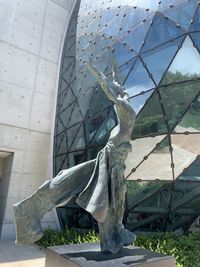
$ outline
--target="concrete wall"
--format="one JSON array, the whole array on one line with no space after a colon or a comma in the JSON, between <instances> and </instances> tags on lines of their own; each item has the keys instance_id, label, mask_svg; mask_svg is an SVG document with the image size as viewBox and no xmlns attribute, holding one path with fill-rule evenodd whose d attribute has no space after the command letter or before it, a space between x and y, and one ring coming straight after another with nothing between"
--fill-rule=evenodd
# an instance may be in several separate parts
<instances>
[{"instance_id":1,"label":"concrete wall","mask_svg":"<svg viewBox=\"0 0 200 267\"><path fill-rule=\"evenodd\" d=\"M14 219L13 215L12 204L28 196L42 183L51 176L52 138L52 133L54 120L55 102L59 69L59 64L63 41L69 17L70 11L74 1L67 0L0 0L0 151L5 151L13 153L13 159L5 207L5 213L3 214L1 239L15 239ZM47 226L56 227L56 221L55 214L51 213L46 216L43 221L43 225Z\"/></svg>"},{"instance_id":2,"label":"concrete wall","mask_svg":"<svg viewBox=\"0 0 200 267\"><path fill-rule=\"evenodd\" d=\"M8 189L9 187L11 174L12 168L13 157L13 153L8 153L4 155L6 156L0 158L0 234L1 232L4 220L4 216L6 207L8 193Z\"/></svg>"}]
</instances>

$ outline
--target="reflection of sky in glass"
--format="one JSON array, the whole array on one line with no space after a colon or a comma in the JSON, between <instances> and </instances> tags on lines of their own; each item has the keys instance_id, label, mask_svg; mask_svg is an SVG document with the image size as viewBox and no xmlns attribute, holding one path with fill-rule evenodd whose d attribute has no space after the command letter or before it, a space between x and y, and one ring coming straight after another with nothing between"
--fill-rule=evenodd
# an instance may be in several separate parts
<instances>
[{"instance_id":1,"label":"reflection of sky in glass","mask_svg":"<svg viewBox=\"0 0 200 267\"><path fill-rule=\"evenodd\" d=\"M141 85L139 85L128 87L125 86L125 87L128 92L129 96L133 96L142 93L140 92L144 92L155 87L151 82L149 84Z\"/></svg>"},{"instance_id":2,"label":"reflection of sky in glass","mask_svg":"<svg viewBox=\"0 0 200 267\"><path fill-rule=\"evenodd\" d=\"M184 75L189 74L199 74L200 72L200 60L198 52L194 46L193 46L192 42L189 37L187 37L183 44L182 48L180 49L173 62L169 70L169 71L173 73L180 72Z\"/></svg>"},{"instance_id":3,"label":"reflection of sky in glass","mask_svg":"<svg viewBox=\"0 0 200 267\"><path fill-rule=\"evenodd\" d=\"M141 61L141 60L138 59L133 69L129 74L127 79L124 85L128 92L130 96L132 96L136 95L141 92L146 91L155 87L155 85L149 76Z\"/></svg>"},{"instance_id":4,"label":"reflection of sky in glass","mask_svg":"<svg viewBox=\"0 0 200 267\"><path fill-rule=\"evenodd\" d=\"M158 7L158 1L154 0L144 0L146 1L138 0L115 0L111 2L110 0L105 1L95 1L95 3L94 4L94 0L82 0L81 3L82 8L83 6L84 8L87 3L87 7L95 8L100 7L102 7L108 4L109 4L113 6L118 6L123 4L125 7L125 5L136 6L139 8L143 8L146 9L148 8L153 9L157 9ZM103 2L103 4L101 3Z\"/></svg>"},{"instance_id":5,"label":"reflection of sky in glass","mask_svg":"<svg viewBox=\"0 0 200 267\"><path fill-rule=\"evenodd\" d=\"M136 114L138 114L145 104L146 102L149 98L153 92L155 90L152 90L142 95L139 95L135 97L129 99L130 103Z\"/></svg>"},{"instance_id":6,"label":"reflection of sky in glass","mask_svg":"<svg viewBox=\"0 0 200 267\"><path fill-rule=\"evenodd\" d=\"M148 0L126 0L125 2L128 4L132 6L136 6L140 8L143 8L148 9L146 8L152 9L156 9L157 11L158 5L158 1L154 0L156 1Z\"/></svg>"}]
</instances>

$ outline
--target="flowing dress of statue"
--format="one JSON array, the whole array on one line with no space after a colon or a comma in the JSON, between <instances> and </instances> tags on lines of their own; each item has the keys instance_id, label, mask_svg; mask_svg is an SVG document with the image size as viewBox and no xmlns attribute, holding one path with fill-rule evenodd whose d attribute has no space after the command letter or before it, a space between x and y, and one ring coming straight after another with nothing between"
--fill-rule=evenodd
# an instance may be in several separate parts
<instances>
[{"instance_id":1,"label":"flowing dress of statue","mask_svg":"<svg viewBox=\"0 0 200 267\"><path fill-rule=\"evenodd\" d=\"M109 138L104 148L98 152L96 159L85 162L66 170L62 170L56 177L51 180L47 181L35 192L28 198L15 204L14 208L16 223L16 231L17 235L16 242L22 244L33 243L42 237L43 233L41 226L41 218L49 211L64 201L66 202L76 195L76 203L91 214L97 220L98 224L100 237L101 251L107 253L116 253L121 250L123 246L131 244L135 239L135 235L131 232L125 229L122 222L124 213L124 206L126 190L126 185L124 179L125 160L128 154L131 150L130 140L135 120L135 113L128 100L128 93L114 80L110 80L93 65L89 63L88 67L99 83L101 88L111 102L113 102L118 121L117 126L112 130Z\"/></svg>"}]
</instances>

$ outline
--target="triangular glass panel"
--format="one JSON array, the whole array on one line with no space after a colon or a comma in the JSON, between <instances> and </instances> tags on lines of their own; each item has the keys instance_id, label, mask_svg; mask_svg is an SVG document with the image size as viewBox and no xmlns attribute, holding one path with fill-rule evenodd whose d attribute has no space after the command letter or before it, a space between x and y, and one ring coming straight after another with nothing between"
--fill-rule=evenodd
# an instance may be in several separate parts
<instances>
[{"instance_id":1,"label":"triangular glass panel","mask_svg":"<svg viewBox=\"0 0 200 267\"><path fill-rule=\"evenodd\" d=\"M58 115L57 114L56 119L55 134L56 135L57 135L65 130L64 124L63 124Z\"/></svg>"},{"instance_id":2,"label":"triangular glass panel","mask_svg":"<svg viewBox=\"0 0 200 267\"><path fill-rule=\"evenodd\" d=\"M87 92L89 92L97 86L97 81L94 75L92 75L92 74L88 68L87 67L80 71L79 77L78 75L76 80L77 81L73 83L73 88L75 87L77 92L76 95L78 98L80 95L84 95Z\"/></svg>"},{"instance_id":3,"label":"triangular glass panel","mask_svg":"<svg viewBox=\"0 0 200 267\"><path fill-rule=\"evenodd\" d=\"M182 37L174 39L173 41L169 42L158 47L155 50L143 53L141 56L147 68L152 75L155 82L156 82L157 86L162 78L163 74L166 70L177 51L184 37L183 35Z\"/></svg>"},{"instance_id":4,"label":"triangular glass panel","mask_svg":"<svg viewBox=\"0 0 200 267\"><path fill-rule=\"evenodd\" d=\"M94 57L98 58L96 60L97 62L99 57L100 57L103 52L105 52L109 51L110 54L109 48L110 50L113 45L114 45L116 41L111 39L107 36L103 36L103 37L99 35L98 34L94 40L94 44L95 48L93 54L93 56L91 57L96 58Z\"/></svg>"},{"instance_id":5,"label":"triangular glass panel","mask_svg":"<svg viewBox=\"0 0 200 267\"><path fill-rule=\"evenodd\" d=\"M71 115L73 111L76 104L76 102L72 102L74 103L70 103L72 104L69 106L60 113L59 112L58 116L65 128L68 126L70 119L72 115Z\"/></svg>"},{"instance_id":6,"label":"triangular glass panel","mask_svg":"<svg viewBox=\"0 0 200 267\"><path fill-rule=\"evenodd\" d=\"M176 180L173 187L173 191L171 205L171 212L174 214L180 214L182 218L181 217L181 221L179 218L179 225L178 222L174 221L169 225L167 230L171 231L184 225L185 230L188 224L188 228L190 227L193 222L194 222L195 218L194 216L198 217L200 210L200 204L199 206L200 198L200 184L198 181L180 180ZM184 222L184 219L186 219L186 222Z\"/></svg>"},{"instance_id":7,"label":"triangular glass panel","mask_svg":"<svg viewBox=\"0 0 200 267\"><path fill-rule=\"evenodd\" d=\"M69 146L69 151L73 151L83 149L85 148L85 136L83 126L83 124L79 124L67 130L67 134L68 138L70 137L71 142L68 142Z\"/></svg>"},{"instance_id":8,"label":"triangular glass panel","mask_svg":"<svg viewBox=\"0 0 200 267\"><path fill-rule=\"evenodd\" d=\"M120 24L122 29L120 31L120 36L124 35L123 34L128 32L134 27L143 21L148 17L154 12L152 9L148 9L147 6L144 10L144 8L139 8L137 5L137 9L134 1L134 8L133 5L133 1L131 4L130 2L124 11L123 14L121 14L118 16L122 15L122 19L120 19ZM122 39L123 41L123 36Z\"/></svg>"},{"instance_id":9,"label":"triangular glass panel","mask_svg":"<svg viewBox=\"0 0 200 267\"><path fill-rule=\"evenodd\" d=\"M151 95L154 91L155 90L151 90L143 94L138 95L129 99L130 103L130 104L135 112L136 114L137 115L141 110L148 100Z\"/></svg>"},{"instance_id":10,"label":"triangular glass panel","mask_svg":"<svg viewBox=\"0 0 200 267\"><path fill-rule=\"evenodd\" d=\"M171 192L171 181L127 181L127 209L128 215L126 219L126 227L132 231L139 229L139 231L165 231L168 222L167 219L167 215L169 208L169 203Z\"/></svg>"},{"instance_id":11,"label":"triangular glass panel","mask_svg":"<svg viewBox=\"0 0 200 267\"><path fill-rule=\"evenodd\" d=\"M124 84L126 80L128 75L134 67L135 64L138 58L137 56L133 58L122 65L120 66L119 70L121 83Z\"/></svg>"},{"instance_id":12,"label":"triangular glass panel","mask_svg":"<svg viewBox=\"0 0 200 267\"><path fill-rule=\"evenodd\" d=\"M72 17L70 20L69 26L67 30L67 34L66 35L67 37L76 36L77 28L76 24L77 26L77 20L78 22L77 17Z\"/></svg>"},{"instance_id":13,"label":"triangular glass panel","mask_svg":"<svg viewBox=\"0 0 200 267\"><path fill-rule=\"evenodd\" d=\"M134 9L139 12L140 10L144 10L144 9L149 12L152 11L156 11L158 8L158 2L156 1L147 0L143 1L139 0L126 0L126 4L129 5L129 9L132 5ZM134 3L134 7L133 5Z\"/></svg>"},{"instance_id":14,"label":"triangular glass panel","mask_svg":"<svg viewBox=\"0 0 200 267\"><path fill-rule=\"evenodd\" d=\"M197 6L194 18L191 22L190 32L192 32L199 31L200 29L200 5L197 5ZM196 0L193 2L197 2L197 0Z\"/></svg>"},{"instance_id":15,"label":"triangular glass panel","mask_svg":"<svg viewBox=\"0 0 200 267\"><path fill-rule=\"evenodd\" d=\"M86 60L87 60L88 63L90 61L88 61L89 59L94 52L94 47L93 43L88 43L88 46L86 48L80 49L82 48L77 48L76 59L78 64L82 65L81 66L83 65L83 61ZM83 38L82 36L79 38Z\"/></svg>"},{"instance_id":16,"label":"triangular glass panel","mask_svg":"<svg viewBox=\"0 0 200 267\"><path fill-rule=\"evenodd\" d=\"M90 29L90 33L91 31L92 25L94 29L95 25L94 21L93 16L95 16L95 14L93 14L89 11L88 10L87 14L85 10L84 13L79 12L79 15L77 27L77 33L80 34L82 33L82 35Z\"/></svg>"},{"instance_id":17,"label":"triangular glass panel","mask_svg":"<svg viewBox=\"0 0 200 267\"><path fill-rule=\"evenodd\" d=\"M74 107L72 111L72 113L69 119L69 122L67 126L70 127L77 123L82 121L83 120L82 115L80 111L79 105L78 104L76 100Z\"/></svg>"},{"instance_id":18,"label":"triangular glass panel","mask_svg":"<svg viewBox=\"0 0 200 267\"><path fill-rule=\"evenodd\" d=\"M114 43L112 47L112 52L114 59L117 63L118 66L120 66L122 65L131 59L135 56L136 56L136 52L132 51L130 51L130 49L125 45L117 41L117 42Z\"/></svg>"},{"instance_id":19,"label":"triangular glass panel","mask_svg":"<svg viewBox=\"0 0 200 267\"><path fill-rule=\"evenodd\" d=\"M183 173L181 173L181 175L176 179L179 180L187 180L198 181L199 183L200 179L200 157L197 157L193 163L185 169Z\"/></svg>"},{"instance_id":20,"label":"triangular glass panel","mask_svg":"<svg viewBox=\"0 0 200 267\"><path fill-rule=\"evenodd\" d=\"M66 56L71 56L71 53L68 52L73 48L71 47L76 48L76 37L75 35L73 36L67 37L65 40L63 51L64 51L63 54L64 58ZM73 55L75 55L74 53ZM74 50L75 52L75 49Z\"/></svg>"},{"instance_id":21,"label":"triangular glass panel","mask_svg":"<svg viewBox=\"0 0 200 267\"><path fill-rule=\"evenodd\" d=\"M72 40L74 40L70 42L69 46L67 46L65 50L65 54L63 55L70 57L75 57L76 55L77 48L76 45L76 38L75 40L74 36Z\"/></svg>"},{"instance_id":22,"label":"triangular glass panel","mask_svg":"<svg viewBox=\"0 0 200 267\"><path fill-rule=\"evenodd\" d=\"M71 148L75 140L80 128L81 124L82 123L77 123L77 124L73 126L68 128L69 129L66 129L67 134L68 150L68 151L72 151L72 149ZM84 139L84 136L83 137Z\"/></svg>"},{"instance_id":23,"label":"triangular glass panel","mask_svg":"<svg viewBox=\"0 0 200 267\"><path fill-rule=\"evenodd\" d=\"M71 103L75 101L75 97L73 93L72 92L70 87L69 86L67 92L65 92L64 96L63 94L61 100L60 98L59 113L60 113L70 105Z\"/></svg>"},{"instance_id":24,"label":"triangular glass panel","mask_svg":"<svg viewBox=\"0 0 200 267\"><path fill-rule=\"evenodd\" d=\"M110 132L116 125L116 120L115 118L116 116L112 107L109 111L105 110L105 112L101 113L98 119L98 117L97 117L91 121L93 123L98 120L98 122L100 126L97 130L97 133L96 131L95 136L93 139L92 143L105 144L109 137L110 133ZM101 119L101 124L99 123L100 121Z\"/></svg>"},{"instance_id":25,"label":"triangular glass panel","mask_svg":"<svg viewBox=\"0 0 200 267\"><path fill-rule=\"evenodd\" d=\"M80 2L81 1L77 2L75 6L72 14L70 20L69 26L67 32L67 36L74 35L76 34L76 31L77 27L76 27L78 20L78 15L80 6Z\"/></svg>"},{"instance_id":26,"label":"triangular glass panel","mask_svg":"<svg viewBox=\"0 0 200 267\"><path fill-rule=\"evenodd\" d=\"M160 13L156 13L154 17L153 21L150 26L149 30L143 45L141 52L142 53L149 50L154 49L159 46L173 39L178 37L184 33L184 32L181 28L177 27L174 23L169 20L168 20Z\"/></svg>"},{"instance_id":27,"label":"triangular glass panel","mask_svg":"<svg viewBox=\"0 0 200 267\"><path fill-rule=\"evenodd\" d=\"M63 92L68 90L69 82L68 84L66 80L64 80L61 76L60 78L59 84L58 95L59 98L59 95L63 94Z\"/></svg>"},{"instance_id":28,"label":"triangular glass panel","mask_svg":"<svg viewBox=\"0 0 200 267\"><path fill-rule=\"evenodd\" d=\"M191 81L183 83L177 84L173 84L169 86L165 87L165 86L159 88L160 93L168 122L171 131L174 127L175 127L177 123L181 118L184 114L184 113L196 97L199 95L200 91L200 81Z\"/></svg>"},{"instance_id":29,"label":"triangular glass panel","mask_svg":"<svg viewBox=\"0 0 200 267\"><path fill-rule=\"evenodd\" d=\"M175 133L191 133L200 132L200 97L198 97L193 103L190 108L187 112L181 119L180 123L178 124L174 130Z\"/></svg>"},{"instance_id":30,"label":"triangular glass panel","mask_svg":"<svg viewBox=\"0 0 200 267\"><path fill-rule=\"evenodd\" d=\"M164 214L164 215L168 212L170 199L171 190L170 183L165 181L138 181L140 188L139 186L140 192L138 189L137 195L133 196L132 201L130 200L129 204L132 209L134 208L134 212L139 212L145 214Z\"/></svg>"},{"instance_id":31,"label":"triangular glass panel","mask_svg":"<svg viewBox=\"0 0 200 267\"><path fill-rule=\"evenodd\" d=\"M95 91L95 92L92 97L89 105L89 109L87 115L86 113L86 118L89 118L94 116L105 109L106 108L112 105L111 103L103 92L99 85Z\"/></svg>"},{"instance_id":32,"label":"triangular glass panel","mask_svg":"<svg viewBox=\"0 0 200 267\"><path fill-rule=\"evenodd\" d=\"M83 65L85 60L86 63L90 61L90 58L94 58L98 56L100 54L106 49L113 43L113 40L112 40L106 36L102 36L98 34L92 34L94 35L90 37L90 40L86 46L82 48L81 46L78 50L77 48L77 58ZM80 41L81 40L85 37L83 36L84 37L80 37Z\"/></svg>"},{"instance_id":33,"label":"triangular glass panel","mask_svg":"<svg viewBox=\"0 0 200 267\"><path fill-rule=\"evenodd\" d=\"M100 32L102 28L103 26L104 28L104 24L102 24L101 19L101 12L94 12L93 14L89 11L90 14L87 14L87 20L88 21L84 20L84 24L82 25L82 29L80 29L79 33L81 32L82 35L86 34L88 35L92 35L93 33Z\"/></svg>"},{"instance_id":34,"label":"triangular glass panel","mask_svg":"<svg viewBox=\"0 0 200 267\"><path fill-rule=\"evenodd\" d=\"M76 74L75 69L76 65L76 61L72 61L74 62L70 65L69 66L64 72L61 76L63 80L64 78L66 81L66 82L70 83L75 77Z\"/></svg>"},{"instance_id":35,"label":"triangular glass panel","mask_svg":"<svg viewBox=\"0 0 200 267\"><path fill-rule=\"evenodd\" d=\"M144 156L144 161L135 169L129 177L128 179L131 180L135 180L139 179L144 180L157 180L155 179L164 180L173 180L172 169L172 165L170 149L168 138L167 136L160 144L156 146L155 150L149 155L145 157Z\"/></svg>"},{"instance_id":36,"label":"triangular glass panel","mask_svg":"<svg viewBox=\"0 0 200 267\"><path fill-rule=\"evenodd\" d=\"M175 166L174 168L175 178L179 176L183 171L186 168L193 162L200 153L200 134L193 134L185 135L173 134L172 136L171 134L171 139L173 151L173 157Z\"/></svg>"},{"instance_id":37,"label":"triangular glass panel","mask_svg":"<svg viewBox=\"0 0 200 267\"><path fill-rule=\"evenodd\" d=\"M132 150L128 155L128 156L125 162L126 167L124 175L125 175L125 178L129 176L130 175L132 170L136 168L138 164L140 164L147 155L154 149L155 149L156 145L162 141L165 137L165 135L161 135L161 136L150 137L140 138L133 140L131 140Z\"/></svg>"},{"instance_id":38,"label":"triangular glass panel","mask_svg":"<svg viewBox=\"0 0 200 267\"><path fill-rule=\"evenodd\" d=\"M70 87L73 92L73 95L77 98L81 89L81 87L83 83L81 83L82 79L83 78L81 74L79 72L79 76L75 76L77 77L72 81L71 80ZM76 73L78 72L76 71L75 71Z\"/></svg>"},{"instance_id":39,"label":"triangular glass panel","mask_svg":"<svg viewBox=\"0 0 200 267\"><path fill-rule=\"evenodd\" d=\"M79 150L77 151L76 151L68 153L69 168L70 167L72 167L86 161L87 159L87 150Z\"/></svg>"},{"instance_id":40,"label":"triangular glass panel","mask_svg":"<svg viewBox=\"0 0 200 267\"><path fill-rule=\"evenodd\" d=\"M84 33L90 34L96 32L100 32L105 26L109 21L113 19L116 13L115 9L113 8L108 8L110 7L110 3L105 3L105 1L103 6L102 4L102 9L99 5L98 9L96 4L95 6L93 2L91 5L89 10L87 7L87 15L85 10L83 15L80 14L83 19L82 20L83 23L82 24L78 31L79 33L86 34ZM87 18L84 17L88 16L87 17ZM107 23L105 22L106 20L107 22ZM104 18L103 15L104 13Z\"/></svg>"},{"instance_id":41,"label":"triangular glass panel","mask_svg":"<svg viewBox=\"0 0 200 267\"><path fill-rule=\"evenodd\" d=\"M162 83L161 81L161 85L180 82L193 79L200 78L200 56L197 50L193 45L192 40L188 37L187 36L177 54L173 60L168 71L164 77Z\"/></svg>"},{"instance_id":42,"label":"triangular glass panel","mask_svg":"<svg viewBox=\"0 0 200 267\"><path fill-rule=\"evenodd\" d=\"M133 69L129 74L124 84L124 85L127 90L129 94L129 96L133 96L146 91L155 87L155 85L150 77L141 60L138 58L135 64Z\"/></svg>"},{"instance_id":43,"label":"triangular glass panel","mask_svg":"<svg viewBox=\"0 0 200 267\"><path fill-rule=\"evenodd\" d=\"M195 33L190 33L190 36L193 41L194 45L198 50L200 54L200 32L193 32Z\"/></svg>"},{"instance_id":44,"label":"triangular glass panel","mask_svg":"<svg viewBox=\"0 0 200 267\"><path fill-rule=\"evenodd\" d=\"M101 23L100 22L101 28L101 32L109 36L117 37L121 34L121 30L122 30L120 25L122 25L122 22L126 11L125 7L120 4L117 9L115 17L109 22L105 24Z\"/></svg>"},{"instance_id":45,"label":"triangular glass panel","mask_svg":"<svg viewBox=\"0 0 200 267\"><path fill-rule=\"evenodd\" d=\"M76 52L77 50L76 56L83 50L88 47L88 45L92 42L93 38L93 36L80 35L77 41L77 46L76 44L77 49Z\"/></svg>"},{"instance_id":46,"label":"triangular glass panel","mask_svg":"<svg viewBox=\"0 0 200 267\"><path fill-rule=\"evenodd\" d=\"M97 144L97 146L89 148L88 148L86 152L87 152L87 160L95 159L97 155L97 153L104 147ZM85 155L82 156L85 157Z\"/></svg>"},{"instance_id":47,"label":"triangular glass panel","mask_svg":"<svg viewBox=\"0 0 200 267\"><path fill-rule=\"evenodd\" d=\"M64 155L60 156L56 156L55 159L55 175L57 175L61 170L66 169L68 168L67 163L67 155Z\"/></svg>"},{"instance_id":48,"label":"triangular glass panel","mask_svg":"<svg viewBox=\"0 0 200 267\"><path fill-rule=\"evenodd\" d=\"M115 116L113 112L112 115L113 116L108 116L110 113L112 109L112 107L108 107L101 111L100 111L90 118L88 118L87 123L86 121L85 127L87 142L91 144L95 144L102 143L101 140L106 134L106 131L110 132L110 126L111 128L114 124L115 126ZM103 129L102 125L106 126Z\"/></svg>"},{"instance_id":49,"label":"triangular glass panel","mask_svg":"<svg viewBox=\"0 0 200 267\"><path fill-rule=\"evenodd\" d=\"M56 136L56 140L57 146L55 148L55 154L58 155L62 154L67 153L68 149L67 140L66 132L63 133Z\"/></svg>"},{"instance_id":50,"label":"triangular glass panel","mask_svg":"<svg viewBox=\"0 0 200 267\"><path fill-rule=\"evenodd\" d=\"M99 55L98 59L95 60L95 65L100 71L104 73L108 71L109 69L111 73L111 67L113 63L114 60L113 55L110 50L111 49L106 50L100 55ZM90 73L92 76L91 72Z\"/></svg>"},{"instance_id":51,"label":"triangular glass panel","mask_svg":"<svg viewBox=\"0 0 200 267\"><path fill-rule=\"evenodd\" d=\"M104 10L101 14L101 17L100 24L105 25L109 23L111 21L112 21L113 18L116 17L117 12L118 14L118 10L117 6L115 7L110 7L110 4L109 7L108 5L106 9L106 6Z\"/></svg>"},{"instance_id":52,"label":"triangular glass panel","mask_svg":"<svg viewBox=\"0 0 200 267\"><path fill-rule=\"evenodd\" d=\"M95 77L90 71L89 69L85 67L80 73L76 80L77 81L73 83L73 88L76 88L77 92L77 96L81 95L79 94L84 94L85 92L89 90L94 90L91 88L96 88L97 84L97 81Z\"/></svg>"},{"instance_id":53,"label":"triangular glass panel","mask_svg":"<svg viewBox=\"0 0 200 267\"><path fill-rule=\"evenodd\" d=\"M128 32L120 38L123 40L124 44L125 43L131 48L138 52L140 51L146 37L146 35L149 29L150 25L151 22L153 18L151 17L144 20L134 27L132 28L130 32Z\"/></svg>"},{"instance_id":54,"label":"triangular glass panel","mask_svg":"<svg viewBox=\"0 0 200 267\"><path fill-rule=\"evenodd\" d=\"M68 90L67 91L67 87L66 90L60 93L58 93L57 98L56 108L56 112L59 112L61 104L62 101L64 96L66 95Z\"/></svg>"},{"instance_id":55,"label":"triangular glass panel","mask_svg":"<svg viewBox=\"0 0 200 267\"><path fill-rule=\"evenodd\" d=\"M167 133L168 132L165 120L164 119L159 99L158 95L156 91L155 90L153 94L150 98L148 102L144 107L140 113L138 114L133 131L133 138L137 138L147 136L153 136Z\"/></svg>"},{"instance_id":56,"label":"triangular glass panel","mask_svg":"<svg viewBox=\"0 0 200 267\"><path fill-rule=\"evenodd\" d=\"M63 74L70 69L71 66L74 65L75 59L76 61L75 57L63 57L62 60L61 65L61 69L60 71L61 75Z\"/></svg>"},{"instance_id":57,"label":"triangular glass panel","mask_svg":"<svg viewBox=\"0 0 200 267\"><path fill-rule=\"evenodd\" d=\"M91 98L94 92L94 88L91 88L85 92L84 91L84 87L83 89L79 95L77 99L77 101L81 111L81 113L83 116L84 117L89 108L89 104L91 100Z\"/></svg>"},{"instance_id":58,"label":"triangular glass panel","mask_svg":"<svg viewBox=\"0 0 200 267\"><path fill-rule=\"evenodd\" d=\"M189 28L191 20L192 20L196 9L197 1L195 0L191 0L193 1L177 1L172 4L170 0L170 6L168 0L168 6L163 12L167 18L168 17L171 20L177 25L185 29L186 30Z\"/></svg>"}]
</instances>

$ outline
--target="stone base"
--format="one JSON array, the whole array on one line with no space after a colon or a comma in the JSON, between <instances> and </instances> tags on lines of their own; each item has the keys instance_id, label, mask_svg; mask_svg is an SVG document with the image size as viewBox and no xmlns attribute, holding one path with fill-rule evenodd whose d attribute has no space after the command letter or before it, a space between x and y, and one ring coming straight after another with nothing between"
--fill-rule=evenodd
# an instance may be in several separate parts
<instances>
[{"instance_id":1,"label":"stone base","mask_svg":"<svg viewBox=\"0 0 200 267\"><path fill-rule=\"evenodd\" d=\"M134 266L141 267L176 267L175 259L172 257L157 253L144 249L138 247L130 246L124 247L120 253L116 254L104 254L100 252L100 247L99 243L85 243L83 244L69 245L57 246L49 247L46 251L46 260L45 267L109 267L136 267Z\"/></svg>"}]
</instances>

